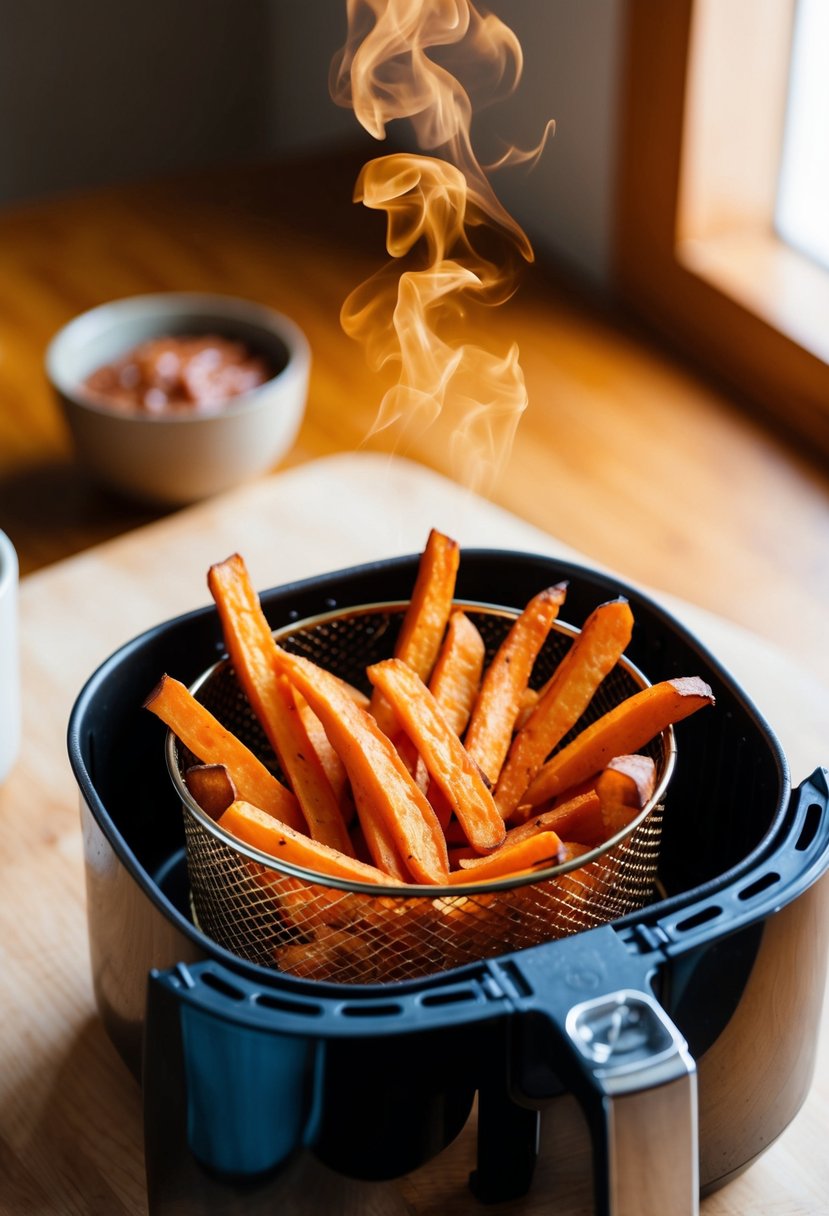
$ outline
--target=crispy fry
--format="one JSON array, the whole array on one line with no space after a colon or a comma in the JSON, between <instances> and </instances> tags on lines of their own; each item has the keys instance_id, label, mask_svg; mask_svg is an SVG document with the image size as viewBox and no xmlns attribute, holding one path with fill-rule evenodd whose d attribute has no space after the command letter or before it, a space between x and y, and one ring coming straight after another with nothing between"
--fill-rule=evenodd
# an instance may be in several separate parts
<instances>
[{"instance_id":1,"label":"crispy fry","mask_svg":"<svg viewBox=\"0 0 829 1216\"><path fill-rule=\"evenodd\" d=\"M601 862L591 862L584 866L572 869L556 880L561 898L590 902L590 894L601 882ZM567 841L562 844L560 863L564 864L591 851L591 847L579 842Z\"/></svg>"},{"instance_id":2,"label":"crispy fry","mask_svg":"<svg viewBox=\"0 0 829 1216\"><path fill-rule=\"evenodd\" d=\"M345 823L349 824L353 821L355 809L346 771L342 761L329 741L321 722L306 701L297 690L293 689L294 698L308 738L319 759L338 802ZM362 697L364 708L368 703L368 698Z\"/></svg>"},{"instance_id":3,"label":"crispy fry","mask_svg":"<svg viewBox=\"0 0 829 1216\"><path fill-rule=\"evenodd\" d=\"M543 766L524 796L524 801L530 805L538 805L561 792L599 772L616 755L633 753L652 739L667 726L681 720L705 706L714 704L714 696L709 686L697 677L683 677L662 682L648 687L628 698L588 727Z\"/></svg>"},{"instance_id":4,"label":"crispy fry","mask_svg":"<svg viewBox=\"0 0 829 1216\"><path fill-rule=\"evenodd\" d=\"M412 873L401 852L396 825L391 815L387 815L375 799L375 788L373 782L364 778L352 765L349 771L352 791L357 809L357 816L361 832L361 841L373 863L383 870L396 882L403 883L411 881Z\"/></svg>"},{"instance_id":5,"label":"crispy fry","mask_svg":"<svg viewBox=\"0 0 829 1216\"><path fill-rule=\"evenodd\" d=\"M627 601L622 598L599 605L591 614L541 693L537 705L513 740L495 792L495 801L503 817L508 819L545 760L568 731L573 727L587 707L600 683L612 669L630 641L633 625L633 615Z\"/></svg>"},{"instance_id":6,"label":"crispy fry","mask_svg":"<svg viewBox=\"0 0 829 1216\"><path fill-rule=\"evenodd\" d=\"M222 764L210 764L190 766L184 774L185 783L189 792L200 808L212 818L217 821L230 804L235 801L238 795L226 766Z\"/></svg>"},{"instance_id":7,"label":"crispy fry","mask_svg":"<svg viewBox=\"0 0 829 1216\"><path fill-rule=\"evenodd\" d=\"M390 659L370 666L367 673L374 687L379 689L419 751L431 777L437 782L471 844L480 851L487 851L497 847L504 839L505 829L490 792L479 770L448 723L434 697L415 672L399 659Z\"/></svg>"},{"instance_id":8,"label":"crispy fry","mask_svg":"<svg viewBox=\"0 0 829 1216\"><path fill-rule=\"evenodd\" d=\"M385 854L378 855L378 838L385 836L393 841L406 868L416 881L427 883L443 882L448 870L448 856L444 836L431 805L416 785L388 737L384 735L371 715L356 705L336 678L310 661L275 647L277 668L285 674L304 696L322 722L328 736L344 763L351 782L359 815L370 851L378 865L387 862Z\"/></svg>"},{"instance_id":9,"label":"crispy fry","mask_svg":"<svg viewBox=\"0 0 829 1216\"><path fill-rule=\"evenodd\" d=\"M596 786L601 812L607 835L612 836L627 826L647 804L654 790L656 770L653 760L648 756L635 754L615 757L601 773Z\"/></svg>"},{"instance_id":10,"label":"crispy fry","mask_svg":"<svg viewBox=\"0 0 829 1216\"><path fill-rule=\"evenodd\" d=\"M416 747L403 730L399 730L393 737L393 742L407 770L412 776L419 788L425 793L428 785L428 775L420 763Z\"/></svg>"},{"instance_id":11,"label":"crispy fry","mask_svg":"<svg viewBox=\"0 0 829 1216\"><path fill-rule=\"evenodd\" d=\"M542 879L538 877L539 866L527 873L536 880L510 891L510 904L518 915L513 916L507 928L506 938L510 948L519 949L538 944L542 940L570 935L578 930L589 928L599 922L593 915L594 901L600 898L605 888L601 863L590 862L554 878ZM558 866L591 852L590 846L563 841L557 861Z\"/></svg>"},{"instance_id":12,"label":"crispy fry","mask_svg":"<svg viewBox=\"0 0 829 1216\"><path fill-rule=\"evenodd\" d=\"M480 685L485 655L485 644L477 628L461 610L452 613L441 649L429 682L429 689L455 733L460 737L466 728ZM445 832L452 814L451 806L437 784L429 778L425 763L419 758L415 770L415 778L420 787L425 790Z\"/></svg>"},{"instance_id":13,"label":"crispy fry","mask_svg":"<svg viewBox=\"0 0 829 1216\"><path fill-rule=\"evenodd\" d=\"M279 725L275 732L280 742L280 760L290 779L313 838L349 855L353 850L338 799L319 757L308 735L296 702L293 687L287 679L279 678L275 692L277 700L282 703Z\"/></svg>"},{"instance_id":14,"label":"crispy fry","mask_svg":"<svg viewBox=\"0 0 829 1216\"><path fill-rule=\"evenodd\" d=\"M451 728L458 736L462 736L466 728L480 685L485 655L485 645L478 629L464 612L459 610L452 613L448 624L445 638L430 678L428 686Z\"/></svg>"},{"instance_id":15,"label":"crispy fry","mask_svg":"<svg viewBox=\"0 0 829 1216\"><path fill-rule=\"evenodd\" d=\"M420 559L416 581L394 650L394 655L414 669L424 682L428 681L439 651L451 610L460 553L458 543L434 529L430 533ZM371 698L370 708L384 733L392 735L394 727L388 706L384 706L382 697L375 688Z\"/></svg>"},{"instance_id":16,"label":"crispy fry","mask_svg":"<svg viewBox=\"0 0 829 1216\"><path fill-rule=\"evenodd\" d=\"M305 825L294 795L279 782L246 746L229 731L202 705L197 701L183 684L165 674L145 702L145 707L158 716L189 750L204 763L225 765L240 796L250 801L292 828L301 830Z\"/></svg>"},{"instance_id":17,"label":"crispy fry","mask_svg":"<svg viewBox=\"0 0 829 1216\"><path fill-rule=\"evenodd\" d=\"M603 842L607 835L599 796L594 790L577 796L555 808L533 816L523 823L507 830L506 843L513 843L545 830L555 831L562 839L594 847Z\"/></svg>"},{"instance_id":18,"label":"crispy fry","mask_svg":"<svg viewBox=\"0 0 829 1216\"><path fill-rule=\"evenodd\" d=\"M273 819L258 808L244 801L236 800L223 814L218 822L219 826L238 839L270 856L318 873L357 882L379 885L388 884L388 876L377 868L362 862L290 828Z\"/></svg>"},{"instance_id":19,"label":"crispy fry","mask_svg":"<svg viewBox=\"0 0 829 1216\"><path fill-rule=\"evenodd\" d=\"M428 798L434 810L439 823L445 835L452 817L452 807L446 796L436 782L429 780L426 792Z\"/></svg>"},{"instance_id":20,"label":"crispy fry","mask_svg":"<svg viewBox=\"0 0 829 1216\"><path fill-rule=\"evenodd\" d=\"M416 671L424 681L428 679L437 657L451 609L460 554L458 543L434 529L430 533L420 561L416 581L395 648L394 657L401 659Z\"/></svg>"},{"instance_id":21,"label":"crispy fry","mask_svg":"<svg viewBox=\"0 0 829 1216\"><path fill-rule=\"evenodd\" d=\"M291 785L312 837L346 853L351 847L337 800L298 714L291 690L280 678L274 666L275 642L242 558L236 554L209 569L208 584L218 609L226 647L238 680L265 732Z\"/></svg>"},{"instance_id":22,"label":"crispy fry","mask_svg":"<svg viewBox=\"0 0 829 1216\"><path fill-rule=\"evenodd\" d=\"M370 699L362 690L344 680L341 682L355 703L364 709L369 709Z\"/></svg>"},{"instance_id":23,"label":"crispy fry","mask_svg":"<svg viewBox=\"0 0 829 1216\"><path fill-rule=\"evenodd\" d=\"M376 957L377 953L371 942L358 933L350 932L346 929L329 928L322 926L310 942L291 943L277 948L273 956L279 969L299 977L321 980L339 980L359 977L361 982L376 982L385 978Z\"/></svg>"},{"instance_id":24,"label":"crispy fry","mask_svg":"<svg viewBox=\"0 0 829 1216\"><path fill-rule=\"evenodd\" d=\"M552 864L558 860L562 842L555 832L546 831L537 833L515 843L505 844L487 857L460 860L460 869L449 874L449 884L469 883L522 873L544 863Z\"/></svg>"},{"instance_id":25,"label":"crispy fry","mask_svg":"<svg viewBox=\"0 0 829 1216\"><path fill-rule=\"evenodd\" d=\"M280 918L292 933L305 936L322 927L346 927L358 918L354 907L360 905L364 896L325 885L322 881L313 885L304 879L299 879L254 863L250 863L252 877L262 889L268 891L279 911Z\"/></svg>"},{"instance_id":26,"label":"crispy fry","mask_svg":"<svg viewBox=\"0 0 829 1216\"><path fill-rule=\"evenodd\" d=\"M520 697L518 711L515 724L515 731L519 730L523 727L538 703L539 697L539 691L528 687L525 688Z\"/></svg>"},{"instance_id":27,"label":"crispy fry","mask_svg":"<svg viewBox=\"0 0 829 1216\"><path fill-rule=\"evenodd\" d=\"M532 599L514 623L488 668L473 710L464 741L467 750L485 774L491 786L495 786L509 746L521 699L535 661L566 594L566 584L562 583L541 592Z\"/></svg>"},{"instance_id":28,"label":"crispy fry","mask_svg":"<svg viewBox=\"0 0 829 1216\"><path fill-rule=\"evenodd\" d=\"M552 898L551 911L559 932L571 932L578 928L588 928L593 922L591 915L595 901L609 881L604 875L601 862L594 861L569 871L550 883ZM563 842L560 860L563 864L590 852L590 846L575 842Z\"/></svg>"}]
</instances>

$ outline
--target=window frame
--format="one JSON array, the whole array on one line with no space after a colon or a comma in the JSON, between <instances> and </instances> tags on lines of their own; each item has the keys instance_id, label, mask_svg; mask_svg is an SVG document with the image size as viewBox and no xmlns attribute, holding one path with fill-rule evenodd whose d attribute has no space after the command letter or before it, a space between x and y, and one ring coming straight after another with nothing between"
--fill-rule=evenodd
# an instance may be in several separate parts
<instances>
[{"instance_id":1,"label":"window frame","mask_svg":"<svg viewBox=\"0 0 829 1216\"><path fill-rule=\"evenodd\" d=\"M788 44L779 45L780 29L791 29L795 0L765 0L765 76L753 102L760 107L757 129L765 133L773 154L762 157L748 135L745 106L751 82L740 78L740 68L751 62L738 43L724 57L722 43L716 49L727 70L704 87L719 87L715 123L701 134L721 155L700 155L698 138L690 150L699 50L717 36L717 30L700 30L700 21L741 4L757 5L758 0L729 0L728 6L703 0L628 0L623 6L623 44L612 278L615 295L699 366L713 375L762 417L824 457L829 457L829 273L784 243L773 230L777 169L787 87ZM728 158L746 154L745 174L730 177L752 184L728 195ZM695 174L686 173L690 154ZM777 73L771 86L767 72Z\"/></svg>"}]
</instances>

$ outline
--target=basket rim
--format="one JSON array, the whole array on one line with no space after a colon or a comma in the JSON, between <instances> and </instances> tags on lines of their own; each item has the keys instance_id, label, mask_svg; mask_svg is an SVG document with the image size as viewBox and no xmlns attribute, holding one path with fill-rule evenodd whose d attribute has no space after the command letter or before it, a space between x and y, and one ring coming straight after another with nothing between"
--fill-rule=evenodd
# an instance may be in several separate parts
<instances>
[{"instance_id":1,"label":"basket rim","mask_svg":"<svg viewBox=\"0 0 829 1216\"><path fill-rule=\"evenodd\" d=\"M220 843L264 868L322 887L380 898L413 899L426 897L432 899L462 898L504 891L557 878L597 861L624 842L661 804L676 766L677 750L674 727L670 725L660 732L663 757L662 773L647 804L629 824L600 845L568 861L517 876L475 883L431 884L373 884L344 879L294 865L250 846L219 826L194 800L183 779L177 760L177 737L171 729L167 731L165 741L166 767L185 811ZM367 615L374 612L403 612L409 604L408 598L338 607L284 624L271 631L275 641L346 616ZM508 606L467 599L453 599L452 609L516 619L521 611ZM202 672L189 686L188 691L195 697L216 671L230 664L226 653ZM641 689L653 684L638 667L623 655L616 662ZM576 626L556 617L550 630L574 638L582 631Z\"/></svg>"}]
</instances>

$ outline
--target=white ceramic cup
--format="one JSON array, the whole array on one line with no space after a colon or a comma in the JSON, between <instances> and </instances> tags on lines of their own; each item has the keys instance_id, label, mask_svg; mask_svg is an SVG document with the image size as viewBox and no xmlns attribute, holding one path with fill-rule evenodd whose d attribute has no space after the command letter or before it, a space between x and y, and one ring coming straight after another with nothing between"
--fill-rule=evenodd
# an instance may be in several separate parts
<instances>
[{"instance_id":1,"label":"white ceramic cup","mask_svg":"<svg viewBox=\"0 0 829 1216\"><path fill-rule=\"evenodd\" d=\"M5 533L0 530L0 785L6 779L16 759L20 744L21 723L17 618L18 564L15 549Z\"/></svg>"}]
</instances>

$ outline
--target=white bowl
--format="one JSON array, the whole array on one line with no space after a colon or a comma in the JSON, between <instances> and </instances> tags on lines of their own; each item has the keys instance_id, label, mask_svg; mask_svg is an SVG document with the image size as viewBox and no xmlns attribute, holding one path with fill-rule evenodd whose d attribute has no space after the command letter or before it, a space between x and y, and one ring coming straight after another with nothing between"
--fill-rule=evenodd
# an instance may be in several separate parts
<instances>
[{"instance_id":1,"label":"white bowl","mask_svg":"<svg viewBox=\"0 0 829 1216\"><path fill-rule=\"evenodd\" d=\"M157 505L180 506L214 495L270 470L292 446L304 414L310 366L310 351L306 338L292 320L259 304L231 297L197 293L164 293L127 298L107 303L78 316L57 333L46 351L45 369L64 411L79 460L98 481L131 497ZM150 338L170 335L215 333L240 340L271 360L278 370L272 379L226 405L207 410L150 415L109 409L85 394L82 386L87 376Z\"/></svg>"}]
</instances>

